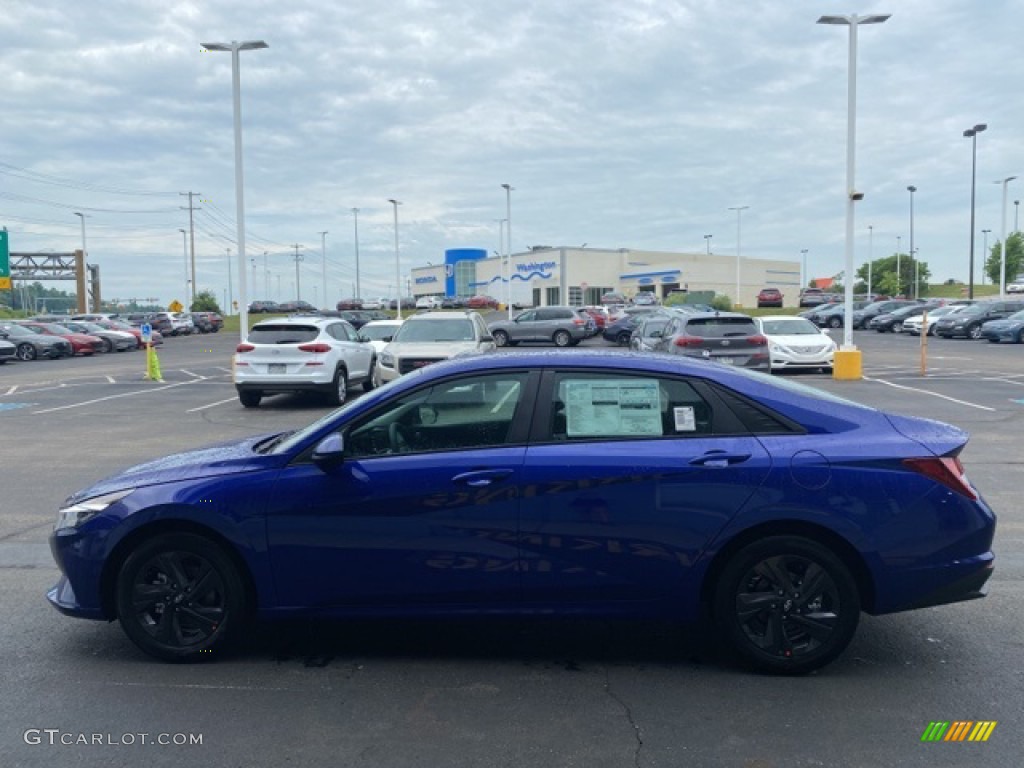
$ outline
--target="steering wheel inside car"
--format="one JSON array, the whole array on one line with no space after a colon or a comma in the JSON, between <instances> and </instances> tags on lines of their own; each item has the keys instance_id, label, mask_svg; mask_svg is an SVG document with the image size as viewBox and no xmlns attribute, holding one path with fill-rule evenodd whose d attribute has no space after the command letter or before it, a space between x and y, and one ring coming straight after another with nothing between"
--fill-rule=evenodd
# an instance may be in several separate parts
<instances>
[{"instance_id":1,"label":"steering wheel inside car","mask_svg":"<svg viewBox=\"0 0 1024 768\"><path fill-rule=\"evenodd\" d=\"M391 453L405 453L411 450L410 442L406 433L406 427L396 422L389 425L388 430L389 441Z\"/></svg>"}]
</instances>

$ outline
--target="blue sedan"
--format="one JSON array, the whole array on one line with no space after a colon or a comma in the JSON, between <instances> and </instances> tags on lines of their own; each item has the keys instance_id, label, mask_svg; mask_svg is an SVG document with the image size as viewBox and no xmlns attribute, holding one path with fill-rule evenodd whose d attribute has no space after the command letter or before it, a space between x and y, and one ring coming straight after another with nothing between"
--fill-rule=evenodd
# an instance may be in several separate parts
<instances>
[{"instance_id":1,"label":"blue sedan","mask_svg":"<svg viewBox=\"0 0 1024 768\"><path fill-rule=\"evenodd\" d=\"M799 384L686 358L607 351L576 350L462 357L420 369L345 405L303 429L224 443L135 466L69 497L60 510L50 546L63 575L47 596L52 605L67 615L118 622L140 649L163 660L201 658L239 634L250 618L571 616L692 622L710 616L712 630L753 668L780 673L806 673L835 659L852 640L861 612L884 614L982 597L993 566L994 515L964 474L958 457L969 437L960 429L933 421L884 413Z\"/></svg>"},{"instance_id":2,"label":"blue sedan","mask_svg":"<svg viewBox=\"0 0 1024 768\"><path fill-rule=\"evenodd\" d=\"M981 326L981 335L993 343L1005 342L1016 343L1024 343L1024 309L1005 318L988 321Z\"/></svg>"}]
</instances>

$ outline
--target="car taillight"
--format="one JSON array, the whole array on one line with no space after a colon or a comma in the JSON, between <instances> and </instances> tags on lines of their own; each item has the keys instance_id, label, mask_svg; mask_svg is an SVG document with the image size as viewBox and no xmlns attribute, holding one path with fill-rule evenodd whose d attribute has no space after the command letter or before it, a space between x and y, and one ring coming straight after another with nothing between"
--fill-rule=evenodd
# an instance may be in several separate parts
<instances>
[{"instance_id":1,"label":"car taillight","mask_svg":"<svg viewBox=\"0 0 1024 768\"><path fill-rule=\"evenodd\" d=\"M904 459L902 463L907 467L928 477L956 492L972 500L977 500L978 496L965 475L962 464L957 457L931 457L929 458L916 458Z\"/></svg>"},{"instance_id":2,"label":"car taillight","mask_svg":"<svg viewBox=\"0 0 1024 768\"><path fill-rule=\"evenodd\" d=\"M577 317L573 319L574 325L580 326L579 325L585 325L585 321L581 318Z\"/></svg>"},{"instance_id":3,"label":"car taillight","mask_svg":"<svg viewBox=\"0 0 1024 768\"><path fill-rule=\"evenodd\" d=\"M747 342L753 345L763 346L768 344L768 340L764 335L759 334L747 337Z\"/></svg>"},{"instance_id":4,"label":"car taillight","mask_svg":"<svg viewBox=\"0 0 1024 768\"><path fill-rule=\"evenodd\" d=\"M252 351L256 348L254 345L244 342L239 344L236 348L236 353L242 353Z\"/></svg>"},{"instance_id":5,"label":"car taillight","mask_svg":"<svg viewBox=\"0 0 1024 768\"><path fill-rule=\"evenodd\" d=\"M302 351L314 353L325 353L330 350L330 346L325 343L310 343L306 344L298 345L298 349Z\"/></svg>"},{"instance_id":6,"label":"car taillight","mask_svg":"<svg viewBox=\"0 0 1024 768\"><path fill-rule=\"evenodd\" d=\"M697 347L701 346L703 342L702 338L698 337L679 336L674 340L674 345L678 347Z\"/></svg>"}]
</instances>

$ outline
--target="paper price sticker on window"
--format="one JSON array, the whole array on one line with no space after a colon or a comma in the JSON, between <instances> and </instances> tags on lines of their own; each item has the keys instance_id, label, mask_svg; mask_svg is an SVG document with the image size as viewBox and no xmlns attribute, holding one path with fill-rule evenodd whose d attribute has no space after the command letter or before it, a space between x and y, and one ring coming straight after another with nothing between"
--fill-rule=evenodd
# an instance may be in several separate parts
<instances>
[{"instance_id":1,"label":"paper price sticker on window","mask_svg":"<svg viewBox=\"0 0 1024 768\"><path fill-rule=\"evenodd\" d=\"M689 432L696 431L696 424L693 406L679 406L673 408L675 428L676 432Z\"/></svg>"},{"instance_id":2,"label":"paper price sticker on window","mask_svg":"<svg viewBox=\"0 0 1024 768\"><path fill-rule=\"evenodd\" d=\"M604 381L565 381L566 434L571 437L596 436L661 436L662 430L659 386L656 380L608 380Z\"/></svg>"}]
</instances>

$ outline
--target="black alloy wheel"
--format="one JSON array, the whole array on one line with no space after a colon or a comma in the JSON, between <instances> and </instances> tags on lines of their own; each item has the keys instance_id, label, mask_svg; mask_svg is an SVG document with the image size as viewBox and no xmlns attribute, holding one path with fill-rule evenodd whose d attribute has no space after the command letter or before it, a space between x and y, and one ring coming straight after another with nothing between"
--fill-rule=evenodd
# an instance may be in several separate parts
<instances>
[{"instance_id":1,"label":"black alloy wheel","mask_svg":"<svg viewBox=\"0 0 1024 768\"><path fill-rule=\"evenodd\" d=\"M624 332L620 332L616 338L617 343L621 346L629 346L631 338L631 333L623 331Z\"/></svg>"},{"instance_id":2,"label":"black alloy wheel","mask_svg":"<svg viewBox=\"0 0 1024 768\"><path fill-rule=\"evenodd\" d=\"M813 540L796 536L776 536L757 541L735 554L724 567L716 586L713 610L717 626L732 647L745 662L762 671L786 674L801 674L820 668L836 658L852 640L859 620L860 600L856 583L847 566L827 547Z\"/></svg>"},{"instance_id":3,"label":"black alloy wheel","mask_svg":"<svg viewBox=\"0 0 1024 768\"><path fill-rule=\"evenodd\" d=\"M124 561L117 578L117 605L118 619L129 638L146 654L168 661L198 660L208 658L243 622L246 605L245 585L230 557L215 543L204 537L188 533L170 533L157 536L142 543Z\"/></svg>"},{"instance_id":4,"label":"black alloy wheel","mask_svg":"<svg viewBox=\"0 0 1024 768\"><path fill-rule=\"evenodd\" d=\"M496 347L503 347L507 345L509 341L509 336L504 330L496 330L491 333Z\"/></svg>"}]
</instances>

